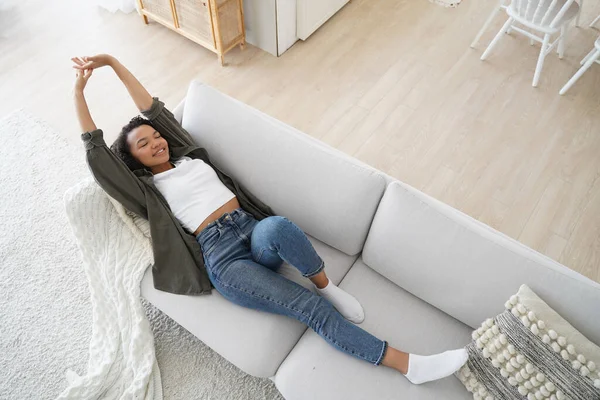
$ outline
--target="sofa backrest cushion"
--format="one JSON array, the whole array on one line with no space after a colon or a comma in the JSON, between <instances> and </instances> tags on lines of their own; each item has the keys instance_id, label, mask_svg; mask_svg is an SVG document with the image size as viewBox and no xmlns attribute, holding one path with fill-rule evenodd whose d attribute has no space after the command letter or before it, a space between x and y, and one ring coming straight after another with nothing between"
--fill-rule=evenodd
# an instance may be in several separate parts
<instances>
[{"instance_id":1,"label":"sofa backrest cushion","mask_svg":"<svg viewBox=\"0 0 600 400\"><path fill-rule=\"evenodd\" d=\"M182 125L194 138L200 146L206 148L214 164L235 179L273 209L276 214L284 216L296 223L304 232L349 255L358 254L362 249L370 225L386 185L383 175L373 168L366 168L333 148L281 122L198 81L193 81L189 87L183 112Z\"/></svg>"},{"instance_id":2,"label":"sofa backrest cushion","mask_svg":"<svg viewBox=\"0 0 600 400\"><path fill-rule=\"evenodd\" d=\"M388 186L375 217L364 248L363 257L366 264L401 287L475 329L486 319L503 311L505 301L525 283L549 305L591 340L600 343L600 285L469 216L401 182L393 182Z\"/></svg>"}]
</instances>

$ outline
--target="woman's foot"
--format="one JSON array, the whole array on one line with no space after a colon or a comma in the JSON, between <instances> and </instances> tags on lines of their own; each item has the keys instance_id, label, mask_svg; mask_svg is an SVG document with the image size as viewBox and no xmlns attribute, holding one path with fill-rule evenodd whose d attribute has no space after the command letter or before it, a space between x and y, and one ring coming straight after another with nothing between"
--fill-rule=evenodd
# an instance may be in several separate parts
<instances>
[{"instance_id":1,"label":"woman's foot","mask_svg":"<svg viewBox=\"0 0 600 400\"><path fill-rule=\"evenodd\" d=\"M468 358L468 353L466 349L458 349L444 352L439 354L428 356L422 356L413 354L409 354L408 365L408 370L405 375L408 380L414 384L420 384L431 381L440 379L451 375L461 368L466 362Z\"/></svg>"},{"instance_id":2,"label":"woman's foot","mask_svg":"<svg viewBox=\"0 0 600 400\"><path fill-rule=\"evenodd\" d=\"M356 324L363 322L364 318L364 312L363 308L356 298L335 285L329 280L329 283L323 288L316 287L318 294L320 295L332 303L335 308L348 320Z\"/></svg>"}]
</instances>

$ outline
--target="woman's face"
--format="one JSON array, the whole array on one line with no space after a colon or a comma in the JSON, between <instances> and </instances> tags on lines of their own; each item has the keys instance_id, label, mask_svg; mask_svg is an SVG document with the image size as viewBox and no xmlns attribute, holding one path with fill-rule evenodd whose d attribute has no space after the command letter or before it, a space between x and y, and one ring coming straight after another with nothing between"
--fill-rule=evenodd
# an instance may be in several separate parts
<instances>
[{"instance_id":1,"label":"woman's face","mask_svg":"<svg viewBox=\"0 0 600 400\"><path fill-rule=\"evenodd\" d=\"M168 145L165 139L153 127L146 125L142 125L129 132L127 139L131 154L141 163L147 167L153 167L168 162L170 158Z\"/></svg>"}]
</instances>

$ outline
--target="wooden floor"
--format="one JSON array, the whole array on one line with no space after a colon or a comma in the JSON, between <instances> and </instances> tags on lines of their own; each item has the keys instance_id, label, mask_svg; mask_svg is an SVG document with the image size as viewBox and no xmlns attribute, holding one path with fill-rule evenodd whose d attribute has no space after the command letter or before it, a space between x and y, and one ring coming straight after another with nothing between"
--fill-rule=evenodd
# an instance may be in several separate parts
<instances>
[{"instance_id":1,"label":"wooden floor","mask_svg":"<svg viewBox=\"0 0 600 400\"><path fill-rule=\"evenodd\" d=\"M525 37L506 36L485 63L478 60L483 49L503 21L500 17L475 51L468 45L496 2L465 0L457 9L446 9L423 0L354 0L305 42L299 42L278 59L251 46L242 51L236 49L226 56L227 67L220 67L214 54L154 22L145 27L137 13L114 15L75 0L57 2L9 0L0 4L0 115L22 107L45 120L70 141L79 143L79 130L70 93L74 79L70 56L107 52L119 58L151 92L173 107L184 97L189 81L196 77L226 93L348 153L425 192L595 280L600 281L600 66L592 67L564 98L557 91L572 75L600 32L586 26L600 11L600 2L585 1L582 28L570 30L565 60L549 54L538 89L530 87L539 47L530 47ZM95 70L86 92L94 120L112 142L120 128L138 111L112 70Z\"/></svg>"}]
</instances>

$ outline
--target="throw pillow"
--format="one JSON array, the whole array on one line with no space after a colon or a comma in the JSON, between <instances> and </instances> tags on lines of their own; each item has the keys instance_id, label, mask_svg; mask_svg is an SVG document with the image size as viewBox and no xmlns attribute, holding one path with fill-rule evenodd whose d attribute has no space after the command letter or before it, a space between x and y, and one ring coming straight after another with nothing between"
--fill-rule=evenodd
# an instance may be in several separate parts
<instances>
[{"instance_id":1,"label":"throw pillow","mask_svg":"<svg viewBox=\"0 0 600 400\"><path fill-rule=\"evenodd\" d=\"M528 286L522 285L517 294L512 296L505 304L505 311L493 318L487 319L472 335L473 340L467 347L469 358L467 362L456 374L476 400L509 400L514 399L540 400L544 399L557 400L600 400L600 348L586 338L535 294Z\"/></svg>"}]
</instances>

